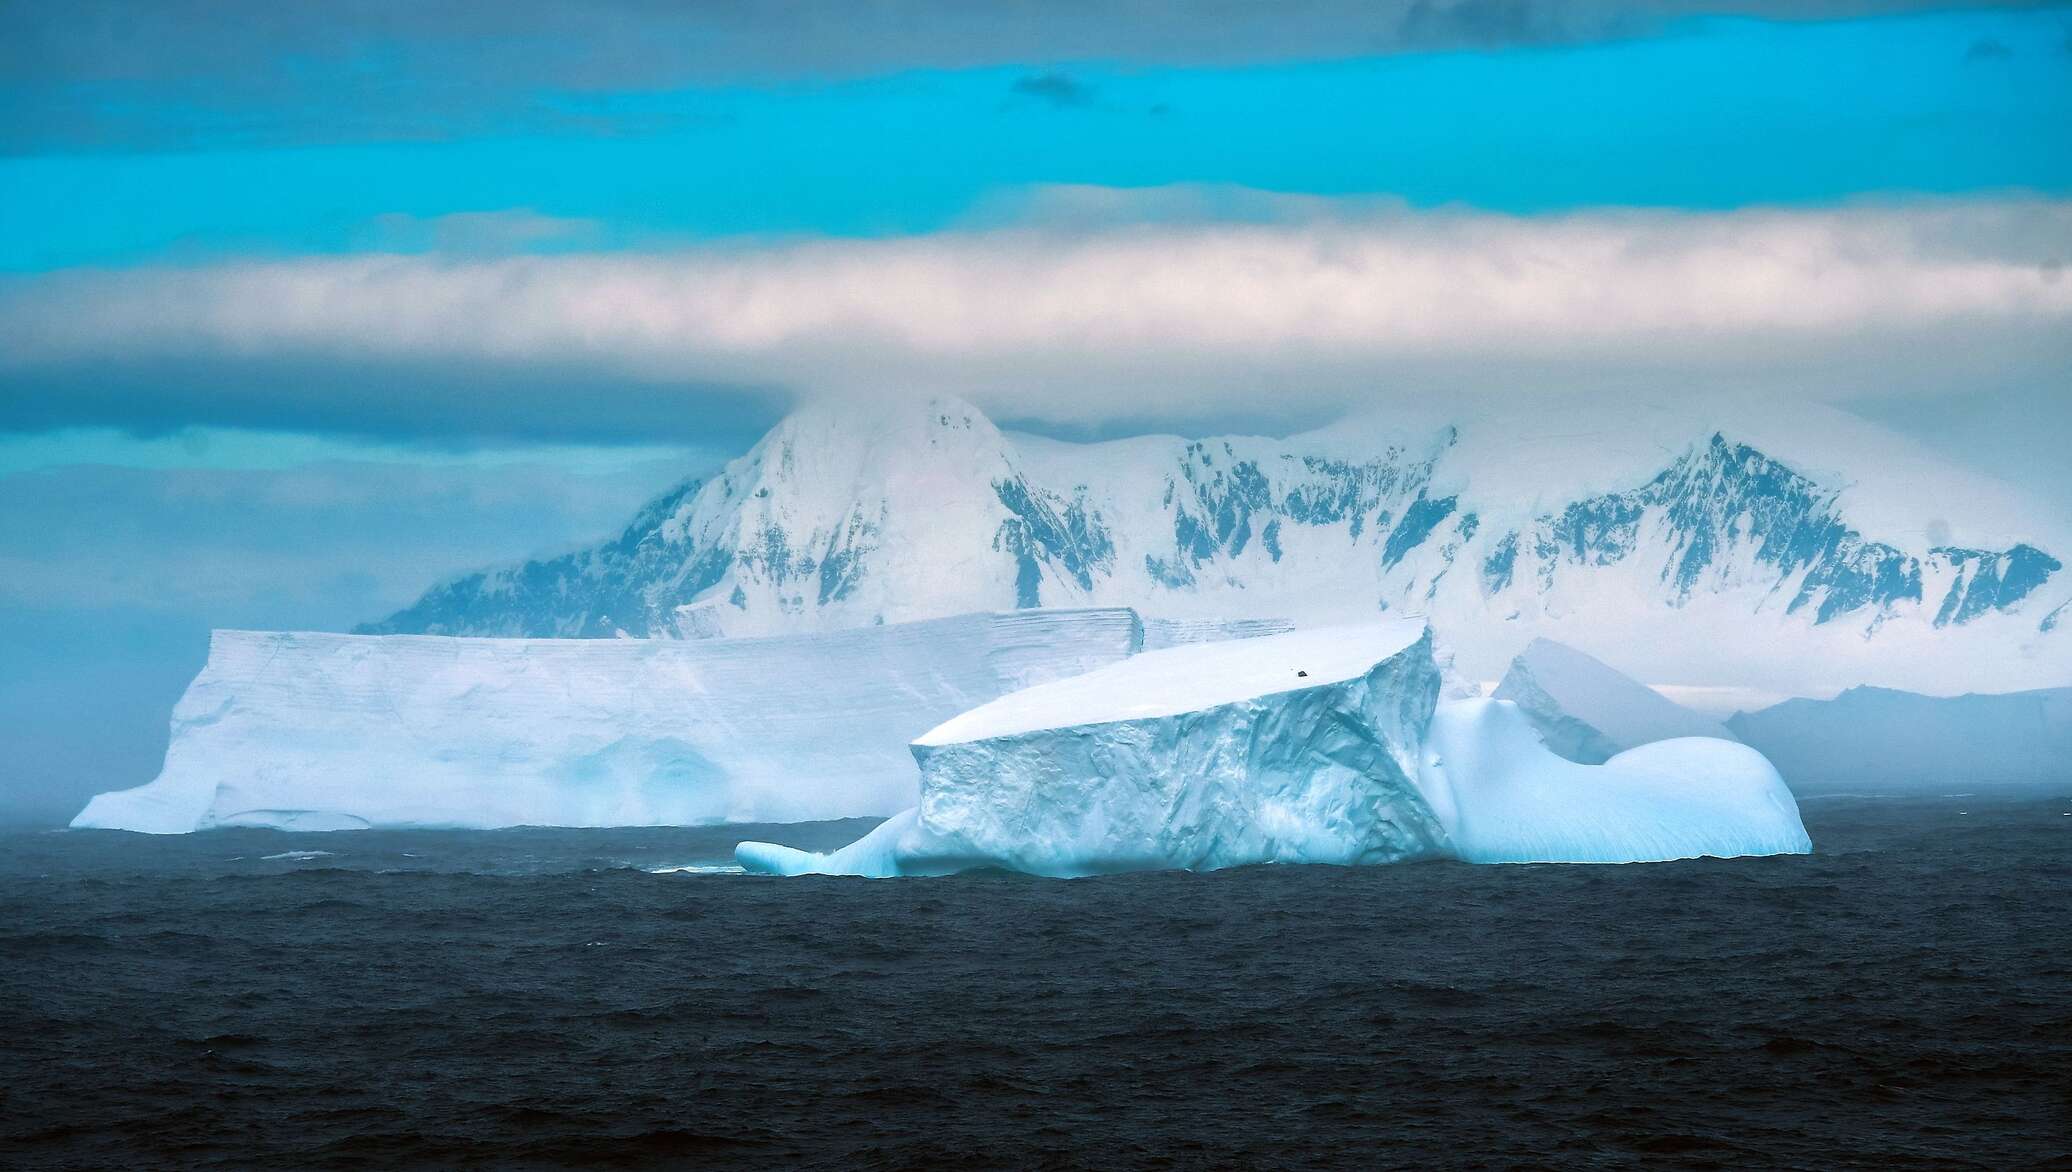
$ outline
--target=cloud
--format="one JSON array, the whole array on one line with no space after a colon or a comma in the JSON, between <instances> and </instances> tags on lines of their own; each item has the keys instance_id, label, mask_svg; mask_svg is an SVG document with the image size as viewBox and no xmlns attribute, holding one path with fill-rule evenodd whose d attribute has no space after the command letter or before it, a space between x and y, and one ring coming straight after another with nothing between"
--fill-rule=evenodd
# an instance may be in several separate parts
<instances>
[{"instance_id":1,"label":"cloud","mask_svg":"<svg viewBox=\"0 0 2072 1172\"><path fill-rule=\"evenodd\" d=\"M1129 0L1089 7L1020 0L978 5L952 0L891 0L863 5L824 0L772 5L733 0L668 5L642 0L507 0L430 4L399 0L287 5L268 0L0 0L0 152L168 148L204 142L258 143L440 139L473 134L537 132L603 134L651 128L657 113L586 104L585 96L769 81L874 76L921 68L1036 67L1093 61L1180 65L1226 65L1439 50L1578 43L1653 33L1686 16L1720 14L1779 19L1824 19L1951 7L1949 0L1298 0L1271 5L1216 5L1211 15L1181 0Z\"/></svg>"},{"instance_id":2,"label":"cloud","mask_svg":"<svg viewBox=\"0 0 2072 1172\"><path fill-rule=\"evenodd\" d=\"M1061 423L1280 407L1292 414L1359 405L1379 394L1751 389L1832 397L1932 393L2064 375L2072 361L2072 283L2054 261L2072 253L2072 201L2038 199L1708 213L1614 210L1530 217L1251 195L1249 221L1190 220L1172 210L1200 202L1187 193L1079 193L1067 219L901 238L732 244L662 254L594 253L486 258L362 255L117 271L73 270L1 284L0 421L16 427L122 423L125 410L159 426L279 422L403 432L495 427L510 418L579 435L667 434L706 407L753 414L754 391L871 395L923 390L963 393L1002 415Z\"/></svg>"},{"instance_id":3,"label":"cloud","mask_svg":"<svg viewBox=\"0 0 2072 1172\"><path fill-rule=\"evenodd\" d=\"M1048 102L1059 107L1085 106L1091 102L1094 93L1093 88L1063 73L1047 72L1018 79L1010 88L1012 93Z\"/></svg>"},{"instance_id":4,"label":"cloud","mask_svg":"<svg viewBox=\"0 0 2072 1172\"><path fill-rule=\"evenodd\" d=\"M549 250L595 243L603 234L602 225L594 219L546 215L529 208L471 211L424 217L403 213L390 213L377 217L369 227L367 246L386 251L432 251L473 255Z\"/></svg>"},{"instance_id":5,"label":"cloud","mask_svg":"<svg viewBox=\"0 0 2072 1172\"><path fill-rule=\"evenodd\" d=\"M57 362L0 363L0 431L30 432L70 426L105 426L143 435L166 435L191 426L247 427L271 431L292 430L395 440L498 441L507 439L618 443L643 439L731 443L760 434L781 412L788 395L780 386L756 387L636 374L623 363L499 360L456 346L452 357L396 354L379 340L331 347L254 340L245 348L197 347L182 355L163 348L124 348Z\"/></svg>"}]
</instances>

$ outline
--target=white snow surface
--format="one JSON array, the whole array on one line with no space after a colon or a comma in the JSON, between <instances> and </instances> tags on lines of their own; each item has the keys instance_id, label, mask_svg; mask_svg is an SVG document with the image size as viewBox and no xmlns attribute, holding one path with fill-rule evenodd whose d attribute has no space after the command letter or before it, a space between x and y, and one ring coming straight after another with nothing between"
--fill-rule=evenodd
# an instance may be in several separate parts
<instances>
[{"instance_id":1,"label":"white snow surface","mask_svg":"<svg viewBox=\"0 0 2072 1172\"><path fill-rule=\"evenodd\" d=\"M955 717L914 740L916 747L931 747L1083 725L1167 717L1279 693L1339 683L1362 676L1427 635L1423 620L1406 620L1311 629L1244 640L1200 643L1137 656L1084 674L1014 692Z\"/></svg>"},{"instance_id":2,"label":"white snow surface","mask_svg":"<svg viewBox=\"0 0 2072 1172\"><path fill-rule=\"evenodd\" d=\"M889 815L916 802L918 775L907 742L936 723L1004 693L1124 659L1144 644L1145 624L1127 608L983 614L806 636L700 641L504 639L217 631L205 666L176 706L165 765L151 784L94 797L72 825L162 833L241 825L317 830L388 826L630 825L792 821Z\"/></svg>"},{"instance_id":3,"label":"white snow surface","mask_svg":"<svg viewBox=\"0 0 2072 1172\"><path fill-rule=\"evenodd\" d=\"M1158 652L1003 698L935 729L913 745L922 775L920 804L847 847L820 855L766 843L741 843L736 858L749 871L775 874L936 875L983 865L1062 877L1141 869L1207 869L1272 862L1363 864L1448 855L1472 862L1620 862L1809 851L1793 796L1760 753L1727 740L1684 737L1621 753L1601 766L1577 765L1550 752L1515 703L1492 699L1440 699L1443 680L1422 622L1400 620ZM1317 665L1309 677L1290 680L1298 662Z\"/></svg>"},{"instance_id":4,"label":"white snow surface","mask_svg":"<svg viewBox=\"0 0 2072 1172\"><path fill-rule=\"evenodd\" d=\"M1492 696L1514 702L1555 754L1582 764L1598 764L1626 750L1648 743L1685 737L1737 738L1722 724L1678 704L1584 652L1547 639L1536 639L1514 660Z\"/></svg>"}]
</instances>

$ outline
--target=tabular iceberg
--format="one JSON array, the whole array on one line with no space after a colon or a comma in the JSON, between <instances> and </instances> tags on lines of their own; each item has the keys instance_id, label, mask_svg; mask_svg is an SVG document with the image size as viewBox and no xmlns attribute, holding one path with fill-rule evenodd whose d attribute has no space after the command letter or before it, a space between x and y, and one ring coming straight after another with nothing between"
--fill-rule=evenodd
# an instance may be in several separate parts
<instances>
[{"instance_id":1,"label":"tabular iceberg","mask_svg":"<svg viewBox=\"0 0 2072 1172\"><path fill-rule=\"evenodd\" d=\"M923 779L920 807L850 847L825 857L750 843L737 852L745 867L780 872L934 873L979 864L1064 876L1142 869L1209 869L1259 862L1384 862L1440 853L1445 835L1417 787L1418 748L1441 686L1427 630L1419 620L1330 628L1152 652L1082 676L1014 693L947 721L913 744Z\"/></svg>"},{"instance_id":2,"label":"tabular iceberg","mask_svg":"<svg viewBox=\"0 0 2072 1172\"><path fill-rule=\"evenodd\" d=\"M1730 741L1686 737L1623 753L1601 766L1578 765L1549 752L1515 703L1488 699L1445 699L1429 633L1420 620L1400 620L1158 651L994 700L927 733L912 746L922 774L921 802L847 848L818 855L765 843L742 843L736 857L748 870L778 874L921 875L989 865L1056 877L1157 868L1209 869L1262 862L1376 863L1439 855L1474 861L1645 861L1709 855L1801 853L1811 849L1791 795L1761 754Z\"/></svg>"},{"instance_id":3,"label":"tabular iceberg","mask_svg":"<svg viewBox=\"0 0 2072 1172\"><path fill-rule=\"evenodd\" d=\"M1626 750L1650 743L1684 737L1705 737L1728 740L1738 739L1722 724L1673 702L1654 690L1575 648L1539 637L1514 659L1492 696L1515 702L1552 752L1580 764L1598 764Z\"/></svg>"},{"instance_id":4,"label":"tabular iceberg","mask_svg":"<svg viewBox=\"0 0 2072 1172\"><path fill-rule=\"evenodd\" d=\"M907 742L936 723L1009 691L1124 659L1146 644L1147 624L1127 608L990 613L808 636L692 641L501 639L218 631L207 664L178 704L163 772L147 786L96 796L72 825L166 833L238 824L314 830L383 826L631 825L804 820L891 814L916 802L917 772ZM1249 631L1155 629L1155 642Z\"/></svg>"}]
</instances>

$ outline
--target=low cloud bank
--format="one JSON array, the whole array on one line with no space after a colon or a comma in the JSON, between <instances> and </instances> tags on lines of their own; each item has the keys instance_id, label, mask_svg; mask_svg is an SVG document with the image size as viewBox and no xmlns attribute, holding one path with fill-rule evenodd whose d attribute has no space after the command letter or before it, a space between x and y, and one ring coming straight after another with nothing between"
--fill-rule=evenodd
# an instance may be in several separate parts
<instances>
[{"instance_id":1,"label":"low cloud bank","mask_svg":"<svg viewBox=\"0 0 2072 1172\"><path fill-rule=\"evenodd\" d=\"M66 271L0 285L0 380L18 404L34 397L42 426L66 420L68 396L93 406L93 422L119 422L120 409L75 376L87 369L281 369L255 401L303 394L295 368L327 371L306 385L349 418L353 368L381 369L385 386L407 385L410 369L481 371L479 379L445 380L467 403L424 402L426 419L494 418L500 371L585 371L594 385L672 386L693 410L703 388L864 395L938 390L966 395L1001 416L1066 424L1260 410L1262 399L1289 413L1359 407L1391 394L1767 392L1835 398L1996 390L2061 377L2072 363L2072 200L2007 200L1705 213L1616 210L1533 217L1286 200L1279 215L1240 222L1068 218L907 238L731 244L660 253L571 253L499 257L354 255L165 268ZM620 404L651 425L653 396L572 389L567 407L606 429Z\"/></svg>"}]
</instances>

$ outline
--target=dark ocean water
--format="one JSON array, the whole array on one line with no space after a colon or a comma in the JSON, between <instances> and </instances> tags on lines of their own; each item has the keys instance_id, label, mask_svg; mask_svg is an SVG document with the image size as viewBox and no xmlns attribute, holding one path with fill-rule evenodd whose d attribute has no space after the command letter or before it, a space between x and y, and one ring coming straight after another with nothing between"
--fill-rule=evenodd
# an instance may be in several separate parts
<instances>
[{"instance_id":1,"label":"dark ocean water","mask_svg":"<svg viewBox=\"0 0 2072 1172\"><path fill-rule=\"evenodd\" d=\"M1815 856L1631 866L1283 868L1051 881L991 874L928 880L773 879L659 869L724 862L736 830L284 833L232 831L164 839L98 832L0 835L0 1166L31 1167L1085 1166L1694 1165L2072 1168L2072 799L2015 800L1814 800L1805 805ZM820 848L855 836L852 824L750 832Z\"/></svg>"}]
</instances>

